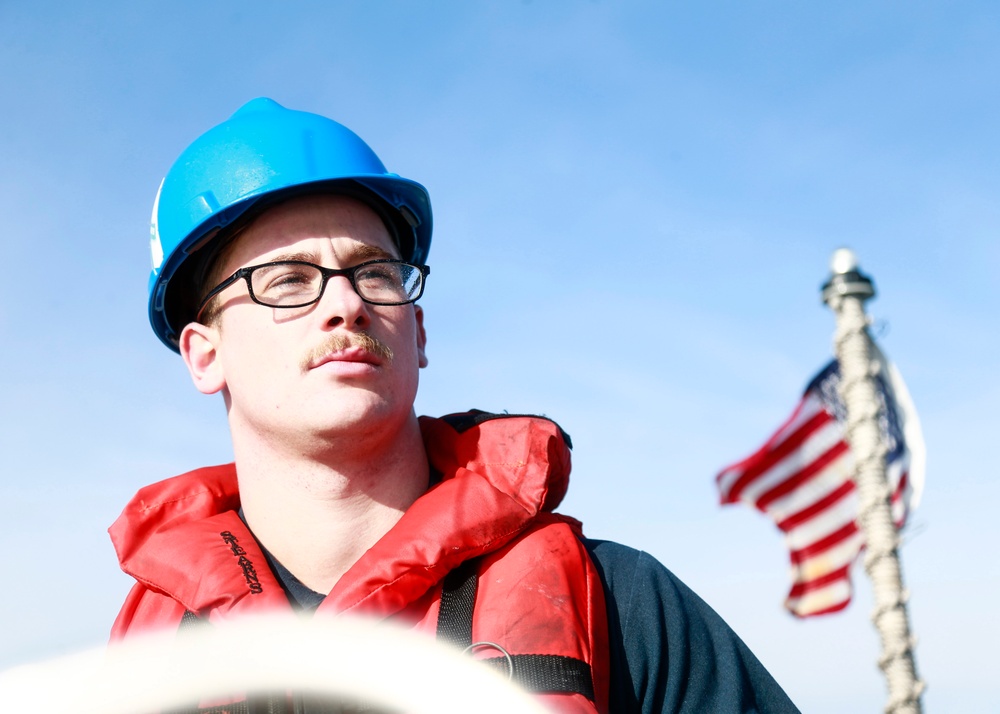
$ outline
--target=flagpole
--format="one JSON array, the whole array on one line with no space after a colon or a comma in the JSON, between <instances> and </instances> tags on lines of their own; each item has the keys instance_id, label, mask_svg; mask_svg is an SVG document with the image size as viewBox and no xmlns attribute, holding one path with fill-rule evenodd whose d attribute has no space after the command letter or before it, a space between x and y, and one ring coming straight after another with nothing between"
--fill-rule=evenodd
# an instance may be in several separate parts
<instances>
[{"instance_id":1,"label":"flagpole","mask_svg":"<svg viewBox=\"0 0 1000 714\"><path fill-rule=\"evenodd\" d=\"M882 650L879 663L888 683L889 698L884 711L888 714L918 714L922 711L920 699L924 686L917 675L913 650L914 639L911 634L906 606L907 594L903 586L898 546L899 538L892 518L885 464L886 450L879 425L880 410L875 376L879 367L875 359L864 302L876 294L872 280L859 270L856 256L848 248L835 251L831 260L832 275L822 289L823 301L834 311L836 318L835 349L840 368L841 379L839 390L847 412L846 436L857 465L853 477L860 501L858 522L866 541L865 569L873 584L875 603L872 619L880 637Z\"/></svg>"}]
</instances>

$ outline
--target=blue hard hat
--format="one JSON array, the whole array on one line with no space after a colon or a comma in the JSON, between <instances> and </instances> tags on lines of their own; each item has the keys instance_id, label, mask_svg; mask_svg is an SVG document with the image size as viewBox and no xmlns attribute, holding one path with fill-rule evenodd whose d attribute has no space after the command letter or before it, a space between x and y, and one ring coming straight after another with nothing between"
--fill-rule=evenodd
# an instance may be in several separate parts
<instances>
[{"instance_id":1,"label":"blue hard hat","mask_svg":"<svg viewBox=\"0 0 1000 714\"><path fill-rule=\"evenodd\" d=\"M149 281L149 318L155 334L169 347L177 352L180 330L195 317L204 268L227 234L268 205L301 193L324 191L349 195L366 202L381 216L398 243L403 260L424 265L431 244L432 214L428 192L418 183L388 172L378 157L361 138L342 125L320 115L286 109L267 97L249 101L227 120L199 137L182 153L165 177L156 196L151 222L152 270Z\"/></svg>"}]
</instances>

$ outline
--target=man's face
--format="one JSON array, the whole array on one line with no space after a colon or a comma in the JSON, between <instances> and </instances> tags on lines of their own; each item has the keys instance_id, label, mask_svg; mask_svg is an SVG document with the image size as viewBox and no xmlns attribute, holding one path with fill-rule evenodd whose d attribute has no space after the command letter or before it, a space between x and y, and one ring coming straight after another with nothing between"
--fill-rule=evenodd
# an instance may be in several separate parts
<instances>
[{"instance_id":1,"label":"man's face","mask_svg":"<svg viewBox=\"0 0 1000 714\"><path fill-rule=\"evenodd\" d=\"M219 294L220 316L213 326L189 325L181 336L182 353L200 390L207 392L224 390L234 437L248 432L259 439L306 443L318 438L345 434L357 439L393 432L411 418L418 381L418 368L426 365L422 311L417 305L379 306L363 303L346 276L331 277L319 302L303 308L270 308L252 302L245 281L238 281ZM273 207L256 219L224 254L220 274L224 279L240 268L280 260L303 260L330 268L347 268L371 259L399 257L397 249L379 217L363 203L343 196L315 195L293 199Z\"/></svg>"}]
</instances>

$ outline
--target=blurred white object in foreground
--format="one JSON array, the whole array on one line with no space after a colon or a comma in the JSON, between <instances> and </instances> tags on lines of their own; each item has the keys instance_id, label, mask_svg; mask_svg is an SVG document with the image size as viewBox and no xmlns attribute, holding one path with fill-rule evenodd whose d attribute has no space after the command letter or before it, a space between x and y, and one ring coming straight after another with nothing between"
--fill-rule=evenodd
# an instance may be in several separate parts
<instances>
[{"instance_id":1,"label":"blurred white object in foreground","mask_svg":"<svg viewBox=\"0 0 1000 714\"><path fill-rule=\"evenodd\" d=\"M361 701L418 714L465 714L469 711L538 714L548 712L533 697L506 681L506 676L426 636L390 625L349 618L299 618L286 615L242 620L227 624L160 633L37 664L20 666L0 673L0 700L8 711L29 711L35 714L132 714L161 711L220 696L288 691Z\"/></svg>"}]
</instances>

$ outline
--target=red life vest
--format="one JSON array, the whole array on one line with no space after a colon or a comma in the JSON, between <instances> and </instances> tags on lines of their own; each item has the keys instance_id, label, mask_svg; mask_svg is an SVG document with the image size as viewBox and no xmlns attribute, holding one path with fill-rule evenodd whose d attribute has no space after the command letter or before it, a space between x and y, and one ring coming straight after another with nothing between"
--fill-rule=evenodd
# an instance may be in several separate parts
<instances>
[{"instance_id":1,"label":"red life vest","mask_svg":"<svg viewBox=\"0 0 1000 714\"><path fill-rule=\"evenodd\" d=\"M579 662L593 689L587 693L556 693L546 686L540 696L558 712L607 712L610 670L606 613L602 583L581 541L580 523L552 512L566 494L570 469L569 439L555 423L542 418L469 412L437 419L419 418L430 466L442 479L409 507L398 522L349 569L319 606L319 611L398 619L433 634L455 591L469 593L460 580L472 580L474 606L470 633L443 633L457 643L494 642L522 664L563 658ZM113 641L152 628L177 627L187 611L209 621L290 607L286 594L268 566L261 549L237 513L239 497L234 464L199 469L141 489L109 530L123 570L137 580L112 629Z\"/></svg>"}]
</instances>

